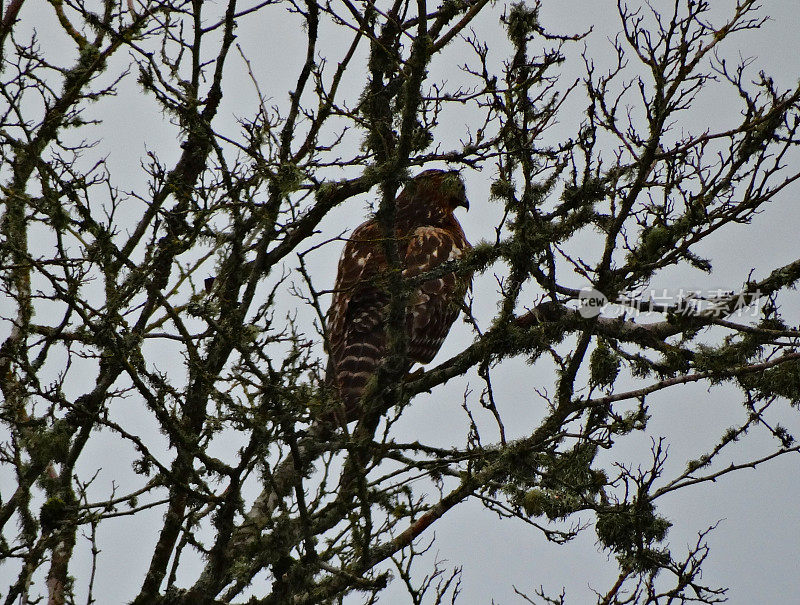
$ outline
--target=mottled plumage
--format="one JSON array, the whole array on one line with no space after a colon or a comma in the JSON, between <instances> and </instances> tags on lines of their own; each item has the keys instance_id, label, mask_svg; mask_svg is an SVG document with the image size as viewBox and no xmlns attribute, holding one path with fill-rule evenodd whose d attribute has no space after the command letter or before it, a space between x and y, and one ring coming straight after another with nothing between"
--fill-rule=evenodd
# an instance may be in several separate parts
<instances>
[{"instance_id":1,"label":"mottled plumage","mask_svg":"<svg viewBox=\"0 0 800 605\"><path fill-rule=\"evenodd\" d=\"M371 218L354 230L341 256L332 303L327 315L328 347L329 356L327 381L336 386L349 422L357 417L357 405L366 385L386 354L386 324L390 303L390 294L375 282L388 268L383 245L384 232L377 220ZM409 278L425 273L444 262L462 257L471 247L453 213L458 206L468 207L463 183L457 173L429 169L413 179L397 198L395 227L403 276ZM428 363L436 355L458 313L471 281L471 274L448 273L421 283L409 296L406 318L408 369L415 363Z\"/></svg>"}]
</instances>

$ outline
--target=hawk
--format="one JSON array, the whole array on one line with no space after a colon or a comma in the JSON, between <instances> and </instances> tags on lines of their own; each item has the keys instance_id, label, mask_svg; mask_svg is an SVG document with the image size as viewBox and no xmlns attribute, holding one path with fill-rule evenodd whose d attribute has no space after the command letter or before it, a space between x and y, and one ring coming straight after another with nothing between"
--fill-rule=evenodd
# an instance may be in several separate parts
<instances>
[{"instance_id":1,"label":"hawk","mask_svg":"<svg viewBox=\"0 0 800 605\"><path fill-rule=\"evenodd\" d=\"M359 403L366 386L387 353L387 319L391 302L390 293L378 283L389 267L384 251L384 230L375 218L363 223L354 230L342 253L331 306L326 317L328 362L326 380L338 393L344 413L334 412L336 420L350 422L358 417ZM453 212L458 207L469 208L464 183L456 171L426 170L411 180L396 199L395 231L402 277L411 278L432 270L442 263L463 257L472 248ZM409 294L406 311L407 372L414 363L428 363L434 358L459 312L472 278L472 273L450 272L422 282Z\"/></svg>"}]
</instances>

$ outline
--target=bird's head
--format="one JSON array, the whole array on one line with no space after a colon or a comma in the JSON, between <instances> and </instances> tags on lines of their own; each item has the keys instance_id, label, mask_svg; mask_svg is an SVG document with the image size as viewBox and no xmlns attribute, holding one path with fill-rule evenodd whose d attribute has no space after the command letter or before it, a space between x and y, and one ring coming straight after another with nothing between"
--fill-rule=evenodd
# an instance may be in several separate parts
<instances>
[{"instance_id":1,"label":"bird's head","mask_svg":"<svg viewBox=\"0 0 800 605\"><path fill-rule=\"evenodd\" d=\"M431 169L420 173L413 181L417 183L421 194L424 189L426 194L438 198L451 211L458 207L463 207L468 210L469 208L469 203L466 196L466 190L464 182L459 172L454 170L446 171L435 169Z\"/></svg>"},{"instance_id":2,"label":"bird's head","mask_svg":"<svg viewBox=\"0 0 800 605\"><path fill-rule=\"evenodd\" d=\"M420 223L436 223L451 217L454 210L459 207L469 208L469 203L467 199L465 185L459 172L431 169L423 172L412 179L405 187L397 200L399 214L418 217Z\"/></svg>"}]
</instances>

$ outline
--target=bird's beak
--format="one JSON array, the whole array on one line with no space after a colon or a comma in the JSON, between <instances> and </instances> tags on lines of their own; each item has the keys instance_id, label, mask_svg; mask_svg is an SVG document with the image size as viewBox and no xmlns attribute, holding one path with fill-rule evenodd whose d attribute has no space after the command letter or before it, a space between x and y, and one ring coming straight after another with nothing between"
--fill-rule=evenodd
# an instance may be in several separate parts
<instances>
[{"instance_id":1,"label":"bird's beak","mask_svg":"<svg viewBox=\"0 0 800 605\"><path fill-rule=\"evenodd\" d=\"M459 183L458 200L455 207L464 207L469 212L469 202L467 198L466 191L463 181L459 177Z\"/></svg>"}]
</instances>

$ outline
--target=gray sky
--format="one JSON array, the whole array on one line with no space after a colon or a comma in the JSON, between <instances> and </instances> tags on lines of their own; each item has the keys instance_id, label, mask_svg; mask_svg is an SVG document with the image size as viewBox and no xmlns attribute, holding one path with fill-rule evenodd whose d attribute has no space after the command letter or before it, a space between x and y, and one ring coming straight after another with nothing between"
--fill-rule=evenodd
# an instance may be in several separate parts
<instances>
[{"instance_id":1,"label":"gray sky","mask_svg":"<svg viewBox=\"0 0 800 605\"><path fill-rule=\"evenodd\" d=\"M753 471L743 471L660 500L660 512L674 522L667 539L677 556L696 541L696 532L722 521L708 539L711 549L702 580L712 586L730 586L730 604L795 603L800 585L800 461L787 456ZM590 602L591 589L607 590L616 574L605 553L598 552L591 529L567 546L549 545L537 531L516 521L502 521L472 500L435 526L436 543L428 555L464 568L461 603L519 603L511 585L530 594L541 585L553 595L565 587L569 603ZM670 445L668 469L678 469L708 449L723 430L743 416L739 395L734 389L694 384L648 398L653 418L646 434L636 434L620 441L612 453L615 461L647 464L651 438L666 437ZM797 188L786 193L751 225L722 231L704 246L716 269L711 276L683 270L662 275L654 288L737 289L754 269L756 279L797 256ZM179 154L176 129L167 126L151 99L141 95L132 75L121 84L119 96L91 108L88 113L105 121L92 135L101 140L96 152L106 155L120 187L143 191L144 176L140 163L148 149L156 150L167 165ZM98 540L102 553L95 591L100 603L126 602L139 590L163 510L158 509L105 524ZM304 52L303 39L283 10L276 9L258 22L247 22L236 32L269 103L283 106ZM784 88L793 87L800 75L800 13L794 0L764 0L764 12L774 17L762 30L737 36L726 47L731 56L754 56L753 77L763 68ZM464 444L468 427L460 405L465 388L482 388L475 374L468 374L425 396L420 396L398 425L399 436L439 445ZM545 412L534 388L554 385L551 369L513 359L495 370L496 398L510 438L525 434ZM544 1L540 20L553 32L566 34L594 28L585 43L600 72L611 66L610 41L619 29L616 2ZM492 239L500 208L486 201L493 174L490 165L483 173L465 172L472 210L461 219L470 241ZM90 444L82 471L102 467L96 486L98 495L107 494L112 479L121 485L133 480L128 452L118 450L116 438L106 434ZM236 130L235 117L252 115L257 98L242 61L232 63L225 87L238 93L227 95L220 123ZM718 86L685 118L685 126L699 132L712 122L736 117L737 106L730 103L730 91ZM335 210L323 224L320 242L360 222L371 197L362 196ZM44 48L67 49L51 33L54 26L50 8L32 0L22 8L23 23L38 30ZM505 4L498 2L474 27L489 42L494 60L501 61L506 43L496 24ZM151 418L134 402L115 411L117 420L148 435L152 443L164 442ZM431 78L457 82L463 76L454 68L466 59L465 44L455 44L431 66ZM310 257L313 278L320 289L332 285L339 250L331 246ZM543 136L554 140L574 134L586 101L577 93L557 126ZM475 280L476 299L486 299L478 314L487 323L492 317L496 285L491 271ZM452 147L465 136L471 115L456 113L438 133L443 147ZM719 462L735 462L769 452L774 444L756 435ZM472 340L468 327L458 322L437 360L445 359ZM570 48L562 82L582 77L581 44ZM342 39L336 31L323 31L322 52L330 49L333 64L342 51ZM497 441L497 428L487 413L475 410L485 443ZM89 559L84 541L72 574L85 584ZM775 418L800 436L797 410L775 414ZM383 598L386 603L406 603L404 587L397 580ZM172 363L169 349L152 350L156 363L168 368ZM350 98L358 97L363 70L354 70ZM6 586L16 567L0 566L0 586ZM798 296L786 297L785 317L792 318L789 308L800 311ZM594 242L575 241L572 249L590 255ZM230 436L215 455L236 450L236 436ZM287 310L297 305L289 297L282 302ZM576 275L575 287L585 286Z\"/></svg>"}]
</instances>

